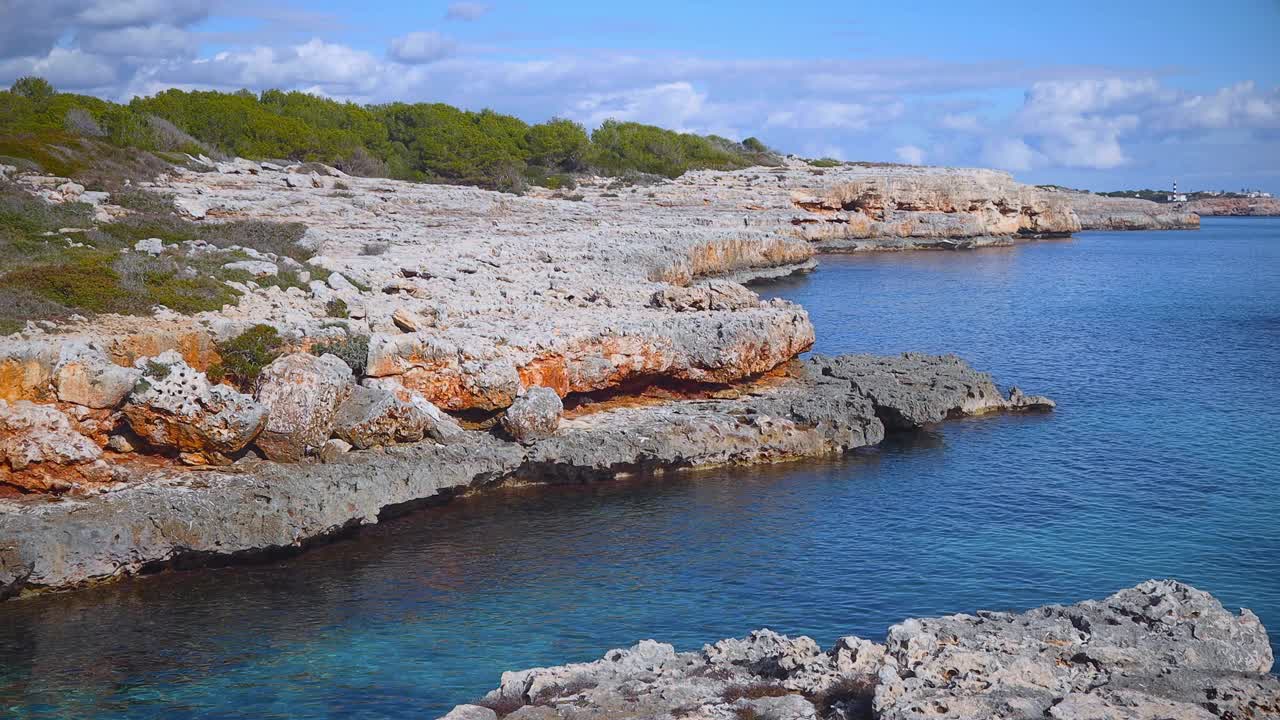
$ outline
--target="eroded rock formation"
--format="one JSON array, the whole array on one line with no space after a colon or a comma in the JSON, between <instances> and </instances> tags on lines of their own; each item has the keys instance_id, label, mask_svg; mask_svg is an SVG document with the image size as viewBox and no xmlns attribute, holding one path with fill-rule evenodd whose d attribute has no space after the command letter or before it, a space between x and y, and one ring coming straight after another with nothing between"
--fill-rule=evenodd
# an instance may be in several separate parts
<instances>
[{"instance_id":1,"label":"eroded rock formation","mask_svg":"<svg viewBox=\"0 0 1280 720\"><path fill-rule=\"evenodd\" d=\"M1197 229L1200 225L1199 216L1179 204L1162 204L1136 198L1116 198L1076 192L1063 192L1059 194L1067 198L1079 219L1083 228L1090 230L1164 230Z\"/></svg>"},{"instance_id":2,"label":"eroded rock formation","mask_svg":"<svg viewBox=\"0 0 1280 720\"><path fill-rule=\"evenodd\" d=\"M124 408L124 415L132 431L153 448L178 454L183 461L192 464L228 464L231 456L244 448L260 433L268 420L267 407L225 385L210 383L204 374L192 368L173 350L151 359L140 359L137 364L142 373Z\"/></svg>"},{"instance_id":3,"label":"eroded rock formation","mask_svg":"<svg viewBox=\"0 0 1280 720\"><path fill-rule=\"evenodd\" d=\"M881 441L889 427L904 427L904 417L920 423L999 409L1019 410L1052 407L1049 400L1016 403L1001 396L989 377L949 357L911 355L893 359L863 356L793 362L780 374L709 397L615 404L606 399L600 409L578 407L550 436L529 436L527 445L511 442L491 433L436 426L435 435L448 444L420 442L358 452L319 448L324 462L280 463L242 458L234 468L193 472L170 467L132 468L133 481L108 493L65 497L56 503L34 498L0 503L0 548L11 548L15 562L31 569L19 582L27 590L61 588L131 573L176 559L294 547L357 524L377 522L380 514L426 498L442 498L501 482L576 482L693 467L764 462L834 455ZM377 414L348 405L352 418ZM372 420L363 426L371 437L383 427ZM203 403L196 412L181 416L199 418L210 409ZM359 408L383 405L360 401Z\"/></svg>"},{"instance_id":4,"label":"eroded rock formation","mask_svg":"<svg viewBox=\"0 0 1280 720\"><path fill-rule=\"evenodd\" d=\"M1192 213L1203 216L1280 216L1280 199L1274 198L1211 198L1190 201L1186 203L1179 204L1178 209L1183 212Z\"/></svg>"},{"instance_id":5,"label":"eroded rock formation","mask_svg":"<svg viewBox=\"0 0 1280 720\"><path fill-rule=\"evenodd\" d=\"M931 619L909 619L891 628L883 644L856 637L841 638L825 652L808 637L791 638L761 629L742 639L725 639L692 652L677 652L672 646L650 640L609 652L599 661L502 673L500 685L476 705L461 706L454 716L559 719L693 717L732 720L745 717L922 720L1049 717L1064 720L1131 718L1242 719L1280 717L1280 680L1269 674L1273 660L1266 630L1248 609L1234 615L1207 593L1178 582L1152 580L1097 601L1048 606L1022 613L988 612Z\"/></svg>"}]
</instances>

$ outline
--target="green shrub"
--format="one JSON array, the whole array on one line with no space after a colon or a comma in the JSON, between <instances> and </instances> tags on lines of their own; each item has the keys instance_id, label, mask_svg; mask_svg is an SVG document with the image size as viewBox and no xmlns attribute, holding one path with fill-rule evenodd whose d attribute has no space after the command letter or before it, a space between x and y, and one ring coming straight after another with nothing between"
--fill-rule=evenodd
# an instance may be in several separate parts
<instances>
[{"instance_id":1,"label":"green shrub","mask_svg":"<svg viewBox=\"0 0 1280 720\"><path fill-rule=\"evenodd\" d=\"M832 158L823 158L819 159L809 159L805 161L812 167L823 168L838 167L844 164L840 161Z\"/></svg>"},{"instance_id":2,"label":"green shrub","mask_svg":"<svg viewBox=\"0 0 1280 720\"><path fill-rule=\"evenodd\" d=\"M206 373L213 382L229 381L243 389L249 389L253 387L261 373L262 369L280 356L283 342L275 328L269 325L258 324L249 328L234 338L218 345L217 349L222 361L211 365Z\"/></svg>"},{"instance_id":3,"label":"green shrub","mask_svg":"<svg viewBox=\"0 0 1280 720\"><path fill-rule=\"evenodd\" d=\"M312 354L319 356L327 354L332 354L343 360L351 369L354 375L358 378L363 376L366 370L369 347L369 336L356 334L328 341L314 345L311 349Z\"/></svg>"},{"instance_id":4,"label":"green shrub","mask_svg":"<svg viewBox=\"0 0 1280 720\"><path fill-rule=\"evenodd\" d=\"M335 298L328 301L325 306L327 316L333 318L349 318L349 309L345 301L340 298Z\"/></svg>"}]
</instances>

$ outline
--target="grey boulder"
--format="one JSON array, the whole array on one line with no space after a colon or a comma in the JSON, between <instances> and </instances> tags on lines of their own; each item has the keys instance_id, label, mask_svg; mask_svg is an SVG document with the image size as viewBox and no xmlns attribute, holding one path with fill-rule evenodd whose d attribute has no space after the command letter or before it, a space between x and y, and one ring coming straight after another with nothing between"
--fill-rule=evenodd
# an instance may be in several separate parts
<instances>
[{"instance_id":1,"label":"grey boulder","mask_svg":"<svg viewBox=\"0 0 1280 720\"><path fill-rule=\"evenodd\" d=\"M528 443L553 436L558 428L563 410L563 403L555 391L545 387L532 387L516 399L503 415L502 422L504 428L517 442Z\"/></svg>"}]
</instances>

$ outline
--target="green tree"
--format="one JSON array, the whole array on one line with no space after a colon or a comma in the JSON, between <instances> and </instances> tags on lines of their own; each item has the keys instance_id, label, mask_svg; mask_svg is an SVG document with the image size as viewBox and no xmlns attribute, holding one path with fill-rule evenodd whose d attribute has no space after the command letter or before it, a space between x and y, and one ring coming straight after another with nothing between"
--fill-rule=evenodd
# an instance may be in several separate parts
<instances>
[{"instance_id":1,"label":"green tree","mask_svg":"<svg viewBox=\"0 0 1280 720\"><path fill-rule=\"evenodd\" d=\"M566 119L554 118L548 122L531 126L528 131L527 142L530 163L541 167L571 172L582 169L585 158L590 145L590 140L584 128L577 123Z\"/></svg>"},{"instance_id":2,"label":"green tree","mask_svg":"<svg viewBox=\"0 0 1280 720\"><path fill-rule=\"evenodd\" d=\"M51 84L43 78L34 76L24 76L16 80L10 88L10 92L18 96L23 97L38 103L48 102L57 94Z\"/></svg>"}]
</instances>

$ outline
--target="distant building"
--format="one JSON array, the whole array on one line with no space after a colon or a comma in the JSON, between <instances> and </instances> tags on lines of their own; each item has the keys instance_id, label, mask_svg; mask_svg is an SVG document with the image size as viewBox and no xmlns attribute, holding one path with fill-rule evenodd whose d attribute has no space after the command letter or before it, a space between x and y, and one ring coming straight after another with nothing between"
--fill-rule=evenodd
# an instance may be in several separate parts
<instances>
[{"instance_id":1,"label":"distant building","mask_svg":"<svg viewBox=\"0 0 1280 720\"><path fill-rule=\"evenodd\" d=\"M1246 198L1272 198L1272 193L1258 190L1245 190L1243 193Z\"/></svg>"},{"instance_id":2,"label":"distant building","mask_svg":"<svg viewBox=\"0 0 1280 720\"><path fill-rule=\"evenodd\" d=\"M1167 202L1187 202L1187 196L1185 193L1181 194L1177 192L1177 183L1175 179L1173 183L1173 189L1172 193L1167 195Z\"/></svg>"}]
</instances>

